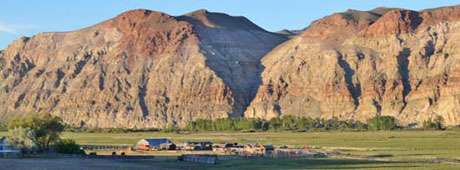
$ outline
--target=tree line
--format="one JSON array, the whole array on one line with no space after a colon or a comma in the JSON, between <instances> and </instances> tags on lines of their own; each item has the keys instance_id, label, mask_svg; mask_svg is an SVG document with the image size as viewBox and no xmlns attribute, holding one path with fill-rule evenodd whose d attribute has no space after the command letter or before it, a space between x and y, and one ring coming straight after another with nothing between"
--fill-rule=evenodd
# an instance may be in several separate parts
<instances>
[{"instance_id":1,"label":"tree line","mask_svg":"<svg viewBox=\"0 0 460 170\"><path fill-rule=\"evenodd\" d=\"M370 119L366 122L362 122L354 120L341 120L335 117L330 119L326 119L305 117L297 117L288 115L278 118L273 118L269 120L246 118L223 118L214 120L204 119L199 119L190 122L186 125L185 130L192 131L317 131L326 130L324 131L333 130L356 130L360 131L369 130L388 130L401 129L405 128L398 125L397 119L391 116L377 116ZM423 122L421 127L416 127L418 128L440 130L444 129L442 117L438 116L438 117Z\"/></svg>"},{"instance_id":2,"label":"tree line","mask_svg":"<svg viewBox=\"0 0 460 170\"><path fill-rule=\"evenodd\" d=\"M144 129L107 128L79 128L64 124L59 118L46 114L42 115L38 114L31 114L28 116L17 117L10 120L8 124L0 124L0 130L7 130L11 132L17 129L15 133L31 131L31 129L40 130L37 122L48 120L48 123L54 123L58 122L61 125L54 127L59 133L63 131L97 133L118 133L141 132L154 132L159 131L166 132L189 131L264 131L296 131L300 132L307 131L351 130L359 131L370 130L390 130L408 128L399 126L396 118L389 116L377 116L371 119L366 122L362 122L353 120L341 120L335 117L330 119L325 119L305 117L298 117L289 115L268 120L247 118L223 118L214 120L204 119L198 119L187 123L185 127L180 128L175 126L170 126L160 129L156 128ZM416 128L421 129L441 130L445 128L443 124L444 119L440 116L425 121Z\"/></svg>"}]
</instances>

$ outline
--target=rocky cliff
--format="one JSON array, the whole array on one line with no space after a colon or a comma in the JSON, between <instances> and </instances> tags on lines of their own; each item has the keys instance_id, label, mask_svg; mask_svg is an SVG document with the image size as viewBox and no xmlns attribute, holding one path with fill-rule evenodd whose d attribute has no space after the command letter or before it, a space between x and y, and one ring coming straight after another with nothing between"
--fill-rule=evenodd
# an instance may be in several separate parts
<instances>
[{"instance_id":1,"label":"rocky cliff","mask_svg":"<svg viewBox=\"0 0 460 170\"><path fill-rule=\"evenodd\" d=\"M163 13L146 10L133 10L91 27L69 32L41 33L35 36L20 38L0 53L0 117L2 121L12 116L32 112L48 112L62 117L65 122L75 126L108 128L112 127L135 128L182 126L188 121L199 118L212 119L227 117L252 117L268 119L285 115L329 118L334 117L364 121L377 115L390 115L396 117L402 125L419 122L441 115L449 126L460 124L460 50L460 6L419 11L393 8L378 8L368 11L350 10L325 17L314 22L300 33L288 31L278 34L265 31L245 18L201 10L180 16L171 16Z\"/></svg>"},{"instance_id":2,"label":"rocky cliff","mask_svg":"<svg viewBox=\"0 0 460 170\"><path fill-rule=\"evenodd\" d=\"M286 115L321 117L327 118L336 117L343 119L354 119L364 121L376 115L390 115L398 118L401 124L418 123L439 115L445 119L445 123L451 125L460 124L460 57L460 47L458 43L460 39L460 6L417 11L398 9L379 8L369 11L362 11L350 10L346 12L334 14L316 21L301 34L276 48L263 58L262 62L265 69L262 74L262 84L259 88L256 96L246 111L244 116L269 119L275 117Z\"/></svg>"},{"instance_id":3,"label":"rocky cliff","mask_svg":"<svg viewBox=\"0 0 460 170\"><path fill-rule=\"evenodd\" d=\"M260 74L263 68L260 63L261 57L287 38L280 35L268 32L262 29L243 17L237 17L201 10L181 16L171 16L163 13L146 10L131 10L114 18L91 27L69 32L41 33L30 38L24 37L17 40L0 53L0 110L2 121L14 115L32 112L48 112L62 117L65 122L76 126L105 128L110 127L141 128L151 127L182 126L189 120L200 118L212 119L231 116L241 116L255 94L260 82Z\"/></svg>"}]
</instances>

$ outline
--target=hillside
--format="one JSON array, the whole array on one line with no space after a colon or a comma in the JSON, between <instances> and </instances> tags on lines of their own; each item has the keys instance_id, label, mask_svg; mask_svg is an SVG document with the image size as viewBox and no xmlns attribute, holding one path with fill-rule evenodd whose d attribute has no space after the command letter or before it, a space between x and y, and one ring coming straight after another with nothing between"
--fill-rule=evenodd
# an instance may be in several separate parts
<instances>
[{"instance_id":1,"label":"hillside","mask_svg":"<svg viewBox=\"0 0 460 170\"><path fill-rule=\"evenodd\" d=\"M327 118L336 117L343 119L354 119L364 121L377 115L390 115L396 117L402 125L421 122L439 115L445 119L445 123L451 125L460 124L459 72L460 68L459 62L460 16L460 6L418 11L399 9L378 8L370 11L361 11L351 10L325 17L315 22L299 36L290 40L272 51L263 58L264 71L262 75L262 84L258 91L257 95L246 112L245 116L269 119L275 117L286 115L306 116Z\"/></svg>"},{"instance_id":2,"label":"hillside","mask_svg":"<svg viewBox=\"0 0 460 170\"><path fill-rule=\"evenodd\" d=\"M84 29L68 32L41 33L32 37L23 37L11 44L0 56L0 111L3 120L15 115L33 112L49 112L62 117L64 121L75 126L104 128L111 127L138 128L176 126L182 126L189 120L199 118L212 119L233 116L242 116L244 109L255 95L260 79L262 68L260 61L261 57L287 38L265 31L245 18L201 10L175 17L164 13L140 9L125 12L114 18Z\"/></svg>"},{"instance_id":3,"label":"hillside","mask_svg":"<svg viewBox=\"0 0 460 170\"><path fill-rule=\"evenodd\" d=\"M460 46L460 5L419 11L405 9L381 7L367 11L350 10L333 14L317 20L300 32L285 30L278 33L268 32L244 17L200 10L178 16L142 9L128 11L101 23L75 31L41 33L31 37L22 37L0 52L0 119L6 121L9 117L34 112L48 112L62 117L65 122L77 127L120 128L162 128L172 126L184 126L189 120L240 117L269 119L286 115L292 115L302 117L350 119L364 121L377 115L388 115L396 117L402 125L417 123L439 116L443 117L447 125L460 125Z\"/></svg>"}]
</instances>

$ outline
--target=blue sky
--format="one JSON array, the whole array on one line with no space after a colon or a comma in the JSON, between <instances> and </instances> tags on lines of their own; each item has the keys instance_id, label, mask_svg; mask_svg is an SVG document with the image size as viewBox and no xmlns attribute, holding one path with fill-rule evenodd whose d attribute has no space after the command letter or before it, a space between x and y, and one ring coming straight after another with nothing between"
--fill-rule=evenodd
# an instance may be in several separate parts
<instances>
[{"instance_id":1,"label":"blue sky","mask_svg":"<svg viewBox=\"0 0 460 170\"><path fill-rule=\"evenodd\" d=\"M242 15L247 17L260 26L270 31L277 31L283 29L300 29L306 27L312 21L335 12L344 11L348 9L368 10L379 6L408 8L417 10L421 9L460 4L460 0L350 0L322 0L318 1L310 0L39 0L1 0L0 11L0 49L4 48L12 41L20 36L31 36L40 32L68 31L92 25L115 16L120 13L127 10L132 9L142 8L165 12L172 15L179 15L199 9L206 9L213 11L224 12L233 15Z\"/></svg>"}]
</instances>

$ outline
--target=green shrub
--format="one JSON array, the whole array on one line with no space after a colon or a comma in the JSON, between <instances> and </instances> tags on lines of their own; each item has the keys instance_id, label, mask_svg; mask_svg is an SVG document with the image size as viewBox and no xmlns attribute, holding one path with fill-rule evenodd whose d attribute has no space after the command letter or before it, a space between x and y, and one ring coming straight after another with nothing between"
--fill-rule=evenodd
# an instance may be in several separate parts
<instances>
[{"instance_id":1,"label":"green shrub","mask_svg":"<svg viewBox=\"0 0 460 170\"><path fill-rule=\"evenodd\" d=\"M273 118L269 121L267 122L268 124L268 130L283 130L300 131L304 131L315 128L322 127L320 119L316 119L301 117L297 117L289 115L288 116L284 116L280 118Z\"/></svg>"},{"instance_id":2,"label":"green shrub","mask_svg":"<svg viewBox=\"0 0 460 170\"><path fill-rule=\"evenodd\" d=\"M235 121L233 119L223 118L219 118L221 119L216 119L213 124L213 129L217 131L223 131L234 130L235 128Z\"/></svg>"},{"instance_id":3,"label":"green shrub","mask_svg":"<svg viewBox=\"0 0 460 170\"><path fill-rule=\"evenodd\" d=\"M257 119L235 118L223 118L214 120L201 119L198 119L194 121L189 122L186 127L187 130L192 131L235 131L252 130L256 131L267 130L269 129L269 122L264 120Z\"/></svg>"},{"instance_id":4,"label":"green shrub","mask_svg":"<svg viewBox=\"0 0 460 170\"><path fill-rule=\"evenodd\" d=\"M59 141L54 145L56 152L66 154L80 154L85 153L81 150L80 146L74 140L70 139L63 139Z\"/></svg>"},{"instance_id":5,"label":"green shrub","mask_svg":"<svg viewBox=\"0 0 460 170\"><path fill-rule=\"evenodd\" d=\"M316 119L301 117L303 118L298 118L297 123L298 131L305 131L313 129L316 129L317 127L321 127L321 121L320 119Z\"/></svg>"},{"instance_id":6,"label":"green shrub","mask_svg":"<svg viewBox=\"0 0 460 170\"><path fill-rule=\"evenodd\" d=\"M161 132L168 133L177 133L181 130L180 129L173 125L169 125L167 126L161 130Z\"/></svg>"},{"instance_id":7,"label":"green shrub","mask_svg":"<svg viewBox=\"0 0 460 170\"><path fill-rule=\"evenodd\" d=\"M241 118L236 120L236 125L234 130L239 130L237 131L246 130L255 130L260 128L259 122L255 119L247 119Z\"/></svg>"},{"instance_id":8,"label":"green shrub","mask_svg":"<svg viewBox=\"0 0 460 170\"><path fill-rule=\"evenodd\" d=\"M325 129L328 130L343 130L350 129L352 128L352 124L346 121L339 120L337 117L334 117L331 119L323 121L325 122Z\"/></svg>"},{"instance_id":9,"label":"green shrub","mask_svg":"<svg viewBox=\"0 0 460 170\"><path fill-rule=\"evenodd\" d=\"M368 121L368 129L371 130L392 130L398 127L395 118L391 116L376 116Z\"/></svg>"},{"instance_id":10,"label":"green shrub","mask_svg":"<svg viewBox=\"0 0 460 170\"><path fill-rule=\"evenodd\" d=\"M427 120L423 122L423 128L426 129L445 130L444 129L446 128L443 125L444 120L442 116L436 116L436 118Z\"/></svg>"},{"instance_id":11,"label":"green shrub","mask_svg":"<svg viewBox=\"0 0 460 170\"><path fill-rule=\"evenodd\" d=\"M260 130L265 131L269 130L270 126L270 122L268 121L263 120L262 122L261 120L260 126Z\"/></svg>"},{"instance_id":12,"label":"green shrub","mask_svg":"<svg viewBox=\"0 0 460 170\"><path fill-rule=\"evenodd\" d=\"M210 131L214 130L213 124L212 120L202 119L198 119L196 120L191 122L187 125L187 129L189 130L196 131Z\"/></svg>"},{"instance_id":13,"label":"green shrub","mask_svg":"<svg viewBox=\"0 0 460 170\"><path fill-rule=\"evenodd\" d=\"M270 130L278 130L282 128L282 120L280 118L276 117L277 118L273 118L270 120L269 127Z\"/></svg>"},{"instance_id":14,"label":"green shrub","mask_svg":"<svg viewBox=\"0 0 460 170\"><path fill-rule=\"evenodd\" d=\"M283 130L295 130L299 128L297 118L293 116L289 115L285 116L283 116L281 120L281 125Z\"/></svg>"},{"instance_id":15,"label":"green shrub","mask_svg":"<svg viewBox=\"0 0 460 170\"><path fill-rule=\"evenodd\" d=\"M359 130L366 130L368 129L368 125L364 123L359 121L356 121L352 123L352 129Z\"/></svg>"},{"instance_id":16,"label":"green shrub","mask_svg":"<svg viewBox=\"0 0 460 170\"><path fill-rule=\"evenodd\" d=\"M7 124L1 123L0 124L0 131L7 131L8 129L6 125Z\"/></svg>"}]
</instances>

